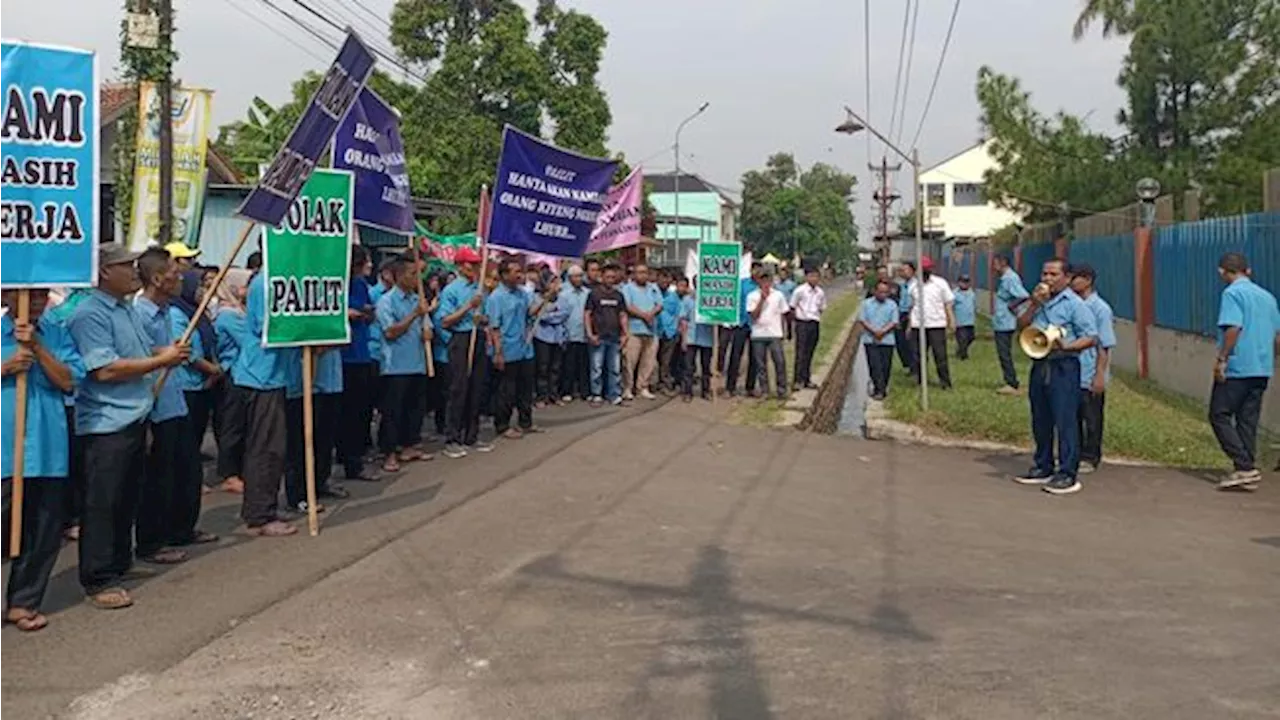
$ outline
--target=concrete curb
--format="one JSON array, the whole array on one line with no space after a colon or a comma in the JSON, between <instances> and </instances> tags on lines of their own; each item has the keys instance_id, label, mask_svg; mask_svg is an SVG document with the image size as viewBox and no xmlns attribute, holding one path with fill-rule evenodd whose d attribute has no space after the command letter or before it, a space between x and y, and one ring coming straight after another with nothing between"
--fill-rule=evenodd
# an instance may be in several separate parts
<instances>
[{"instance_id":1,"label":"concrete curb","mask_svg":"<svg viewBox=\"0 0 1280 720\"><path fill-rule=\"evenodd\" d=\"M799 426L819 397L819 390L802 390L793 394L777 421L771 425L776 428L786 428ZM830 372L836 364L842 350L847 343L853 328L852 320L841 328L835 342L831 345L828 353L821 358L816 358L811 379L820 388L825 387ZM856 292L855 286L850 286L848 292Z\"/></svg>"}]
</instances>

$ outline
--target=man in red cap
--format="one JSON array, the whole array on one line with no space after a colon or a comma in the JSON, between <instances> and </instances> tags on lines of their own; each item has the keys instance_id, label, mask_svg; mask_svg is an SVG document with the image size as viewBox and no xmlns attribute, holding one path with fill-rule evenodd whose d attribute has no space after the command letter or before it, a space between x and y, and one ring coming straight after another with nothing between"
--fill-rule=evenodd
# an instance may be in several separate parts
<instances>
[{"instance_id":1,"label":"man in red cap","mask_svg":"<svg viewBox=\"0 0 1280 720\"><path fill-rule=\"evenodd\" d=\"M908 340L912 345L913 375L918 383L922 381L923 348L919 348L919 327L925 327L925 341L934 358L942 389L951 389L951 383L947 353L947 329L955 327L953 308L955 298L949 283L943 278L933 274L934 265L930 256L924 256L921 265L921 279L911 286L914 295L910 313L910 328Z\"/></svg>"},{"instance_id":2,"label":"man in red cap","mask_svg":"<svg viewBox=\"0 0 1280 720\"><path fill-rule=\"evenodd\" d=\"M484 297L479 276L480 254L470 248L462 248L454 257L460 275L441 291L439 309L442 326L451 333L448 349L450 376L446 415L447 439L443 454L454 459L465 457L469 450L488 452L494 448L491 444L478 439L481 392L488 374L488 361L484 341L472 342L473 334L488 323L482 312Z\"/></svg>"}]
</instances>

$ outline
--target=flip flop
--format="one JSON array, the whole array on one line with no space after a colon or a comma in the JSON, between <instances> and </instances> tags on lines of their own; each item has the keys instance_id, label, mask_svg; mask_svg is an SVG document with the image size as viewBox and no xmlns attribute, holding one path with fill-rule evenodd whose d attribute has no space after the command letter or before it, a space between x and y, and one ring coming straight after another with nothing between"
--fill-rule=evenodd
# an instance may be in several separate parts
<instances>
[{"instance_id":1,"label":"flip flop","mask_svg":"<svg viewBox=\"0 0 1280 720\"><path fill-rule=\"evenodd\" d=\"M166 548L150 555L141 557L138 559L152 564L167 565L181 564L187 560L187 554L183 551L172 548Z\"/></svg>"},{"instance_id":2,"label":"flip flop","mask_svg":"<svg viewBox=\"0 0 1280 720\"><path fill-rule=\"evenodd\" d=\"M383 472L390 473L395 473L400 471L402 467L395 459L389 458L385 461L384 461L381 468Z\"/></svg>"},{"instance_id":3,"label":"flip flop","mask_svg":"<svg viewBox=\"0 0 1280 720\"><path fill-rule=\"evenodd\" d=\"M96 608L106 610L114 610L126 608L131 606L133 602L127 591L122 588L110 588L87 597L88 601Z\"/></svg>"},{"instance_id":4,"label":"flip flop","mask_svg":"<svg viewBox=\"0 0 1280 720\"><path fill-rule=\"evenodd\" d=\"M22 609L23 614L16 616L7 613L3 623L14 625L20 632L35 632L45 628L48 624L47 618L37 611Z\"/></svg>"},{"instance_id":5,"label":"flip flop","mask_svg":"<svg viewBox=\"0 0 1280 720\"><path fill-rule=\"evenodd\" d=\"M190 537L180 544L183 545L198 545L214 543L219 540L219 536L215 534L200 530L196 530Z\"/></svg>"}]
</instances>

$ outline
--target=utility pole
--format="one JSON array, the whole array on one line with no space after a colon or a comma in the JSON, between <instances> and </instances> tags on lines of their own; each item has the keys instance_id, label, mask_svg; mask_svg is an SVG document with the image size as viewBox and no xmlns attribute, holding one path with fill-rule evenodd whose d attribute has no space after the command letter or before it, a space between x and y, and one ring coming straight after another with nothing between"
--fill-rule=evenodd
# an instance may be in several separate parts
<instances>
[{"instance_id":1,"label":"utility pole","mask_svg":"<svg viewBox=\"0 0 1280 720\"><path fill-rule=\"evenodd\" d=\"M164 54L165 64L163 75L158 85L159 107L159 228L157 241L162 247L173 240L173 137L172 114L172 45L173 13L172 0L159 0L159 25L161 41L161 50ZM145 123L145 118L139 120Z\"/></svg>"},{"instance_id":2,"label":"utility pole","mask_svg":"<svg viewBox=\"0 0 1280 720\"><path fill-rule=\"evenodd\" d=\"M879 243L883 243L886 257L882 257L882 261L887 261L888 247L888 240L887 229L889 217L889 208L901 197L890 190L888 184L889 173L900 171L901 163L889 167L886 157L882 156L882 162L878 165L869 164L867 168L878 173L879 187L873 192L873 197L879 208L879 215L875 238Z\"/></svg>"}]
</instances>

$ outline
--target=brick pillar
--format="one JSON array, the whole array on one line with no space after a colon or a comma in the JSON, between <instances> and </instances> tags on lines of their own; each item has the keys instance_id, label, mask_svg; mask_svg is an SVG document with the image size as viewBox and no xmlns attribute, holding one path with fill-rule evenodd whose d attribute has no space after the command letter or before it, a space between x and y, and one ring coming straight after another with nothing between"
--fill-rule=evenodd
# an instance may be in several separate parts
<instances>
[{"instance_id":1,"label":"brick pillar","mask_svg":"<svg viewBox=\"0 0 1280 720\"><path fill-rule=\"evenodd\" d=\"M1154 308L1155 300L1152 250L1153 246L1153 229L1149 227L1139 227L1134 229L1134 264L1135 320L1138 349L1138 373L1140 378L1147 378L1149 374L1149 327L1154 323Z\"/></svg>"}]
</instances>

